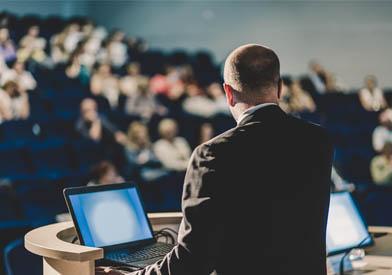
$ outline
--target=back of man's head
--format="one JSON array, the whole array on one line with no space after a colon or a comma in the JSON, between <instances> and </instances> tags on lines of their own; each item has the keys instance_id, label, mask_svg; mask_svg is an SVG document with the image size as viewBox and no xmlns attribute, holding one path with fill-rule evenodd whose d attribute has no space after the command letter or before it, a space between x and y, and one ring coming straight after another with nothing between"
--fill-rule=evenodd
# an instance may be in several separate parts
<instances>
[{"instance_id":1,"label":"back of man's head","mask_svg":"<svg viewBox=\"0 0 392 275\"><path fill-rule=\"evenodd\" d=\"M279 59L273 50L264 46L255 44L248 44L237 48L230 53L226 60L224 68L224 79L225 83L231 86L240 97L247 97L249 96L254 99L264 97L268 97L271 92L277 92L280 79L280 64Z\"/></svg>"}]
</instances>

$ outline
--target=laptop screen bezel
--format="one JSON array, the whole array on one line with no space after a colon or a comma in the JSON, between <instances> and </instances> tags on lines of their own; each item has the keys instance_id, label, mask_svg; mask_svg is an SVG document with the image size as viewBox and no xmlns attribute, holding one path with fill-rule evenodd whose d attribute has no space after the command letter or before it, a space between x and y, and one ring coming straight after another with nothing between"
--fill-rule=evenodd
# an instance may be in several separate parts
<instances>
[{"instance_id":1,"label":"laptop screen bezel","mask_svg":"<svg viewBox=\"0 0 392 275\"><path fill-rule=\"evenodd\" d=\"M136 191L140 201L142 209L147 220L148 226L152 237L150 238L134 241L106 246L100 246L106 251L128 247L126 248L137 247L142 246L154 243L156 242L150 221L145 210L144 202L143 201L138 187L136 183L130 182L123 183L119 183L106 185L77 187L67 188L64 189L63 192L68 209L72 217L75 229L81 245L85 245L82 233L72 204L69 196L84 194L100 192L117 190L134 188Z\"/></svg>"},{"instance_id":2,"label":"laptop screen bezel","mask_svg":"<svg viewBox=\"0 0 392 275\"><path fill-rule=\"evenodd\" d=\"M361 211L357 202L354 198L350 192L346 191L337 191L339 192L335 192L331 193L331 198L333 195L340 194L348 194L348 195L351 200L358 215L366 229L368 236L369 241L367 241L363 244L359 245L359 243L355 245L358 245L356 246L352 246L341 249L330 251L328 251L328 246L327 249L327 256L331 256L343 253L351 250L355 248L363 248L371 246L374 244L374 240L371 233L369 232L367 223ZM327 235L327 230L326 233Z\"/></svg>"}]
</instances>

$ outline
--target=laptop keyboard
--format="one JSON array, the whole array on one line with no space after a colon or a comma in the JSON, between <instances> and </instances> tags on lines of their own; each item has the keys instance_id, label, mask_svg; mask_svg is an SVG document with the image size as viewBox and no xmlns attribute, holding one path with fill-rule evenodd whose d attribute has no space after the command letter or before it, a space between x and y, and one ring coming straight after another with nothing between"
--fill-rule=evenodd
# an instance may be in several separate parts
<instances>
[{"instance_id":1,"label":"laptop keyboard","mask_svg":"<svg viewBox=\"0 0 392 275\"><path fill-rule=\"evenodd\" d=\"M173 246L168 244L162 243L157 243L152 245L141 248L136 251L124 250L112 252L109 253L104 257L110 260L117 262L127 263L143 261L148 260L153 258L157 258L161 257L165 255L172 250Z\"/></svg>"}]
</instances>

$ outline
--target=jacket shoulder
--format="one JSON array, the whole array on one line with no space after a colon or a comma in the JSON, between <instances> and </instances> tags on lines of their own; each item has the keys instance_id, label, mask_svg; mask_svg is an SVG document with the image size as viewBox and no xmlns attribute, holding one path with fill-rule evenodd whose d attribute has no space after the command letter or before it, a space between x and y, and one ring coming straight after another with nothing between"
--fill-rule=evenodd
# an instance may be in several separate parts
<instances>
[{"instance_id":1,"label":"jacket shoulder","mask_svg":"<svg viewBox=\"0 0 392 275\"><path fill-rule=\"evenodd\" d=\"M331 147L333 146L333 142L331 137L327 130L323 127L321 125L310 122L288 115L288 122L291 127L293 127L293 133L297 132L307 136L307 140L320 142Z\"/></svg>"}]
</instances>

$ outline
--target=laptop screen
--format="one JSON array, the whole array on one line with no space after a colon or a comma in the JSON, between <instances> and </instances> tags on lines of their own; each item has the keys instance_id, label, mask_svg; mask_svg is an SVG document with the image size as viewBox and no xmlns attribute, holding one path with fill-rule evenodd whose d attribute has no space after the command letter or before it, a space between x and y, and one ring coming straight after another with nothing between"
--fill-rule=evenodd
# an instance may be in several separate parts
<instances>
[{"instance_id":1,"label":"laptop screen","mask_svg":"<svg viewBox=\"0 0 392 275\"><path fill-rule=\"evenodd\" d=\"M356 247L360 244L364 246L368 245L372 243L372 239L369 234L365 223L349 192L343 192L341 193L335 193L331 194L330 206L328 218L326 243L327 247L327 251L329 255L349 250Z\"/></svg>"},{"instance_id":2,"label":"laptop screen","mask_svg":"<svg viewBox=\"0 0 392 275\"><path fill-rule=\"evenodd\" d=\"M78 223L81 236L85 245L95 247L102 247L150 239L153 237L136 188L134 187L128 187L123 189L108 190L88 193L75 194L69 195L69 200L72 205L74 216Z\"/></svg>"}]
</instances>

